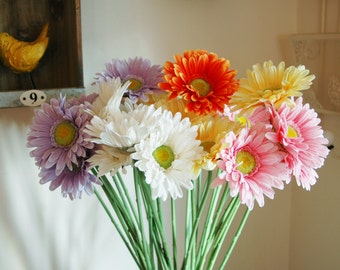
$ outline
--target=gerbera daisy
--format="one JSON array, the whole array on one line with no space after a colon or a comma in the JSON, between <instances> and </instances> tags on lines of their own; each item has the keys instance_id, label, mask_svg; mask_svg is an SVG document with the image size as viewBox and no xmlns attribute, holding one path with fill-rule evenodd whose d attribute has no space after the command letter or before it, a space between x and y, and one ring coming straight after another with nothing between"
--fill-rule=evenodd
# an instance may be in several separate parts
<instances>
[{"instance_id":1,"label":"gerbera daisy","mask_svg":"<svg viewBox=\"0 0 340 270\"><path fill-rule=\"evenodd\" d=\"M185 51L183 55L175 55L175 62L166 62L164 68L165 74L164 78L166 82L161 82L159 86L170 93L169 99L180 97L185 99L188 103L186 107L186 111L193 111L195 114L200 115L219 112L223 112L225 104L229 103L230 96L238 89L238 80L235 79L236 71L229 69L230 65L229 61L223 58L219 58L215 53L209 53L205 50Z\"/></svg>"},{"instance_id":2,"label":"gerbera daisy","mask_svg":"<svg viewBox=\"0 0 340 270\"><path fill-rule=\"evenodd\" d=\"M72 171L74 164L78 165L78 159L86 157L88 149L92 149L95 145L85 139L90 136L83 132L86 124L90 121L90 115L84 112L85 108L80 105L71 105L66 101L66 97L61 96L57 99L51 99L50 104L46 103L42 104L42 110L36 110L31 129L27 137L28 141L27 146L35 149L30 152L30 155L35 158L37 165L41 167L50 168L55 166L55 171L56 175L60 175L66 166Z\"/></svg>"},{"instance_id":3,"label":"gerbera daisy","mask_svg":"<svg viewBox=\"0 0 340 270\"><path fill-rule=\"evenodd\" d=\"M198 126L198 134L197 139L201 141L201 146L203 147L204 153L201 160L197 161L197 167L202 168L207 170L211 170L215 168L217 159L216 156L224 146L222 139L231 131L238 132L242 127L241 123L232 121L227 117L221 117L217 115L208 115L201 117L192 122L192 124Z\"/></svg>"},{"instance_id":4,"label":"gerbera daisy","mask_svg":"<svg viewBox=\"0 0 340 270\"><path fill-rule=\"evenodd\" d=\"M310 190L311 185L314 185L318 176L315 169L319 168L324 164L324 160L327 156L329 152L327 147L328 141L323 135L323 131L320 125L320 120L314 110L309 108L309 104L303 105L302 98L298 98L295 102L295 106L291 107L283 103L277 111L274 107L269 108L272 116L272 123L274 128L274 132L267 133L267 137L274 142L279 142L287 153L286 160L292 173L295 177L298 185L302 185L306 190Z\"/></svg>"},{"instance_id":5,"label":"gerbera daisy","mask_svg":"<svg viewBox=\"0 0 340 270\"><path fill-rule=\"evenodd\" d=\"M109 172L114 175L119 168L131 164L131 160L130 155L135 144L140 142L141 138L150 132L158 123L161 113L161 109L156 110L152 105L148 106L143 104L121 103L122 94L122 90L120 87L117 93L113 95L107 103L102 109L100 115L94 115L90 122L86 127L86 133L91 137L87 139L99 145L94 155L89 160L92 166L99 166L99 176Z\"/></svg>"},{"instance_id":6,"label":"gerbera daisy","mask_svg":"<svg viewBox=\"0 0 340 270\"><path fill-rule=\"evenodd\" d=\"M223 171L213 182L212 186L214 187L228 182L231 196L239 195L241 203L246 204L251 209L253 209L255 199L261 207L264 205L264 194L272 199L274 196L274 192L273 188L283 189L283 181L288 180L288 170L285 163L282 161L285 155L279 148L278 145L266 139L265 135L268 130L265 125L259 123L250 128L244 127L237 136L232 131L224 138L224 143L228 146L219 153L219 159L217 162L218 167Z\"/></svg>"},{"instance_id":7,"label":"gerbera daisy","mask_svg":"<svg viewBox=\"0 0 340 270\"><path fill-rule=\"evenodd\" d=\"M298 67L292 66L285 68L285 62L280 62L278 66L275 66L272 61L267 61L261 66L258 64L253 66L253 69L247 71L247 78L240 79L240 88L231 96L230 104L235 106L232 109L237 110L241 109L243 113L247 111L251 110L266 103L274 104L277 108L281 103L286 102L291 103L290 97L302 96L301 90L305 90L309 88L315 76L313 75L308 75L310 71L304 68L306 66L300 65Z\"/></svg>"},{"instance_id":8,"label":"gerbera daisy","mask_svg":"<svg viewBox=\"0 0 340 270\"><path fill-rule=\"evenodd\" d=\"M79 198L84 190L89 194L93 193L92 183L99 183L92 174L88 173L89 165L86 160L91 154L94 147L93 143L86 139L90 136L84 132L85 127L92 117L84 111L89 108L94 97L92 94L90 97L80 97L77 101L73 99L66 101L66 97L59 96L59 99L51 99L50 104L42 104L42 110L35 110L35 116L28 137L27 146L34 148L29 154L36 159L36 163L40 168L41 183L51 182L50 189L53 190L61 185L63 196L69 195L70 199Z\"/></svg>"},{"instance_id":9,"label":"gerbera daisy","mask_svg":"<svg viewBox=\"0 0 340 270\"><path fill-rule=\"evenodd\" d=\"M192 127L188 118L181 119L181 114L178 113L173 116L171 112L165 110L159 120L159 128L142 139L141 142L135 145L135 152L130 156L136 161L135 166L145 174L146 181L151 187L153 199L160 198L165 201L169 195L174 199L183 196L182 187L186 189L192 189L193 185L192 180L194 176L193 167L195 160L200 159L202 150L200 146L200 141L196 139L197 133L197 127Z\"/></svg>"},{"instance_id":10,"label":"gerbera daisy","mask_svg":"<svg viewBox=\"0 0 340 270\"><path fill-rule=\"evenodd\" d=\"M129 83L122 84L120 78L116 78L112 79L108 79L105 81L101 81L96 85L98 88L98 96L94 101L91 107L91 115L98 115L103 118L105 118L107 113L108 108L107 104L110 102L112 107L109 109L112 111L120 109L121 101L124 94L127 90Z\"/></svg>"},{"instance_id":11,"label":"gerbera daisy","mask_svg":"<svg viewBox=\"0 0 340 270\"><path fill-rule=\"evenodd\" d=\"M106 81L110 79L119 77L124 85L125 82L131 82L127 89L126 94L133 102L137 102L139 100L148 101L148 95L156 92L161 91L158 86L158 83L162 81L163 77L162 68L160 65L152 65L150 60L138 57L134 58L130 58L126 60L114 59L110 62L106 64L106 70L100 73L97 73L94 84L98 83L103 80Z\"/></svg>"},{"instance_id":12,"label":"gerbera daisy","mask_svg":"<svg viewBox=\"0 0 340 270\"><path fill-rule=\"evenodd\" d=\"M79 198L80 199L84 191L89 195L93 194L94 191L93 184L103 184L94 175L89 172L89 164L83 159L78 159L78 166L74 165L71 171L67 167L58 175L56 175L56 171L54 167L48 168L41 168L39 175L41 177L40 184L44 184L50 182L49 188L53 191L59 187L61 187L61 192L64 198L68 196L71 200Z\"/></svg>"}]
</instances>

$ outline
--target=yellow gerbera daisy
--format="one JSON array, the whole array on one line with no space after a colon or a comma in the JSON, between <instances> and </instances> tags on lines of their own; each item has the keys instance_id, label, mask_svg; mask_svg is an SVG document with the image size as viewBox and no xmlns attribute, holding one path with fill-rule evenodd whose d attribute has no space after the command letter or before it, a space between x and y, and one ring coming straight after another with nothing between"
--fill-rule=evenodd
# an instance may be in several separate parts
<instances>
[{"instance_id":1,"label":"yellow gerbera daisy","mask_svg":"<svg viewBox=\"0 0 340 270\"><path fill-rule=\"evenodd\" d=\"M221 149L227 147L222 143L222 139L231 131L237 132L243 127L242 123L238 122L231 121L228 117L222 117L215 115L207 115L196 119L192 124L198 126L198 134L197 139L201 141L201 145L205 153L200 160L196 162L195 169L195 173L199 173L201 168L208 170L213 170L216 166L216 156L221 150Z\"/></svg>"},{"instance_id":2,"label":"yellow gerbera daisy","mask_svg":"<svg viewBox=\"0 0 340 270\"><path fill-rule=\"evenodd\" d=\"M277 107L281 105L284 102L291 103L290 97L297 97L303 94L299 91L309 89L315 77L314 75L309 75L309 70L305 69L305 66L299 65L298 67L292 66L285 68L285 62L280 62L278 66L273 65L273 61L266 61L262 66L258 64L253 66L253 69L247 71L247 77L240 80L240 88L231 96L230 105L233 106L233 110L241 110L244 112L252 110L256 107L265 103L273 104Z\"/></svg>"},{"instance_id":3,"label":"yellow gerbera daisy","mask_svg":"<svg viewBox=\"0 0 340 270\"><path fill-rule=\"evenodd\" d=\"M192 123L196 119L201 117L197 115L194 112L190 111L188 112L186 109L188 102L181 98L169 99L169 94L164 94L162 95L151 95L150 97L150 101L152 101L148 104L152 104L157 108L162 107L162 108L170 111L174 114L178 112L180 112L182 116L182 118L188 117Z\"/></svg>"}]
</instances>

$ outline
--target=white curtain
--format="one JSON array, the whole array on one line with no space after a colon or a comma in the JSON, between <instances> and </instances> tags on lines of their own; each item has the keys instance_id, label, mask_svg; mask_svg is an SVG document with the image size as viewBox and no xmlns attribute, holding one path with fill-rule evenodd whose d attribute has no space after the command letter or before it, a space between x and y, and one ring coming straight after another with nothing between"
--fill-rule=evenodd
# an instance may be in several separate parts
<instances>
[{"instance_id":1,"label":"white curtain","mask_svg":"<svg viewBox=\"0 0 340 270\"><path fill-rule=\"evenodd\" d=\"M33 108L14 108L12 109L0 109L0 240L0 269L21 270L77 270L136 269L131 257L94 195L90 197L84 194L82 200L72 201L62 197L59 189L52 192L48 190L48 185L39 185L38 170L34 163L34 159L28 156L30 150L26 146L26 137L33 115Z\"/></svg>"}]
</instances>

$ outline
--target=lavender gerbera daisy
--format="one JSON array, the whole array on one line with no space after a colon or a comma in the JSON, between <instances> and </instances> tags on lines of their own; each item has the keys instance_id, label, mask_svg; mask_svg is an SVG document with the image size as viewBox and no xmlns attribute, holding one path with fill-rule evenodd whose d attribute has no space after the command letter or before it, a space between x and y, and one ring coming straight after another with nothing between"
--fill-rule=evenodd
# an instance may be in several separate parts
<instances>
[{"instance_id":1,"label":"lavender gerbera daisy","mask_svg":"<svg viewBox=\"0 0 340 270\"><path fill-rule=\"evenodd\" d=\"M80 199L84 191L89 195L93 194L94 191L93 184L103 184L94 175L89 172L90 167L88 162L85 161L85 159L79 159L78 162L78 166L74 165L71 171L66 166L64 169L59 175L56 175L56 171L55 167L49 168L42 168L39 174L40 178L41 176L40 184L44 184L50 182L50 187L51 192L61 186L61 192L64 198L68 196L71 200L76 199Z\"/></svg>"},{"instance_id":2,"label":"lavender gerbera daisy","mask_svg":"<svg viewBox=\"0 0 340 270\"><path fill-rule=\"evenodd\" d=\"M75 181L79 191L82 190L88 181L80 178L81 173L87 180L88 176L85 174L83 162L90 156L90 151L94 148L94 144L86 139L90 136L84 132L85 127L91 119L91 115L83 111L90 107L90 102L93 101L93 97L78 99L83 101L84 103L70 101L66 101L66 97L61 96L57 99L51 99L50 104L44 103L41 110L36 110L31 129L28 135L28 147L34 148L29 154L35 158L37 164L44 173L42 173L45 179L43 182L52 181L62 181L59 179L70 179L77 174ZM75 195L77 194L73 189L71 197L80 197Z\"/></svg>"},{"instance_id":3,"label":"lavender gerbera daisy","mask_svg":"<svg viewBox=\"0 0 340 270\"><path fill-rule=\"evenodd\" d=\"M150 60L137 57L135 58L130 58L126 60L114 59L110 62L106 63L106 69L102 72L97 74L94 84L114 78L120 78L123 84L128 81L130 84L125 95L129 97L133 102L137 102L139 100L148 101L148 95L163 91L157 86L163 79L162 67L159 65L152 65Z\"/></svg>"}]
</instances>

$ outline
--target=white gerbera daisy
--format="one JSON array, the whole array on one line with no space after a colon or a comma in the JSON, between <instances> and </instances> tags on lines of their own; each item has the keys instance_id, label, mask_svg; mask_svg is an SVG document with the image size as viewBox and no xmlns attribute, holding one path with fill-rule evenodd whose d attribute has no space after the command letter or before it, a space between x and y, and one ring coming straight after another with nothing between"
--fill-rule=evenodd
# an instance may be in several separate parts
<instances>
[{"instance_id":1,"label":"white gerbera daisy","mask_svg":"<svg viewBox=\"0 0 340 270\"><path fill-rule=\"evenodd\" d=\"M110 109L112 114L112 110L118 110L123 96L129 85L129 83L122 84L120 78L115 78L107 81L103 81L98 84L98 96L92 105L92 114L98 115L101 117L106 117L106 112ZM110 106L108 106L109 104L110 102Z\"/></svg>"},{"instance_id":2,"label":"white gerbera daisy","mask_svg":"<svg viewBox=\"0 0 340 270\"><path fill-rule=\"evenodd\" d=\"M159 117L162 113L161 109L155 109L154 106L141 105L134 105L123 111L115 110L111 113L109 109L107 111L106 118L103 119L96 115L92 119L86 131L90 136L90 141L99 145L99 149L95 153L93 157L89 160L92 166L99 166L99 175L100 175L110 172L114 175L120 167L132 164L131 163L130 153L134 151L134 145L140 142L141 138L149 134L158 125ZM110 107L110 102L106 105Z\"/></svg>"},{"instance_id":3,"label":"white gerbera daisy","mask_svg":"<svg viewBox=\"0 0 340 270\"><path fill-rule=\"evenodd\" d=\"M98 176L101 176L105 174L110 173L111 175L115 175L119 169L126 166L131 165L132 161L129 153L119 148L109 147L101 144L100 149L96 150L95 154L90 157L87 161L89 162L91 167L98 167Z\"/></svg>"},{"instance_id":4,"label":"white gerbera daisy","mask_svg":"<svg viewBox=\"0 0 340 270\"><path fill-rule=\"evenodd\" d=\"M135 152L130 156L136 161L135 165L139 170L145 173L146 182L151 185L152 195L153 199L160 198L164 201L170 196L174 199L183 196L182 187L189 189L193 188L192 178L194 178L193 167L195 161L201 158L202 152L200 145L200 141L196 139L197 133L197 126L192 126L188 118L182 120L180 112L173 116L171 112L165 110L158 120L159 128L149 135L143 138L140 143L135 145Z\"/></svg>"}]
</instances>

